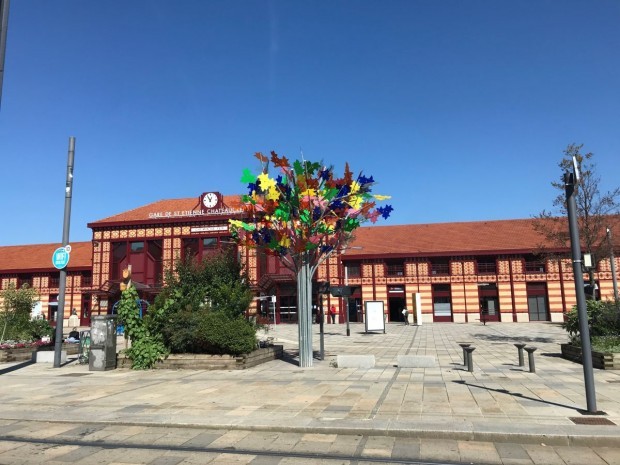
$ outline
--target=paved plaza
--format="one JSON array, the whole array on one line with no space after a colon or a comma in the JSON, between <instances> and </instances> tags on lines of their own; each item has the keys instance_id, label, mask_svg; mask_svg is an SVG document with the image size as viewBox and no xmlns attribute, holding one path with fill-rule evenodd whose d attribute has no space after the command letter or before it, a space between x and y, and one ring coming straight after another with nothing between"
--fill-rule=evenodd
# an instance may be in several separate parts
<instances>
[{"instance_id":1,"label":"paved plaza","mask_svg":"<svg viewBox=\"0 0 620 465\"><path fill-rule=\"evenodd\" d=\"M175 427L208 435L210 431L303 436L358 435L385 439L382 448L427 441L466 441L576 448L620 448L620 379L620 372L595 370L597 408L606 415L582 415L586 405L582 366L560 358L560 344L568 339L559 325L548 323L431 324L416 327L390 323L384 332L365 333L363 324L353 323L348 337L344 325L324 325L325 359L314 359L314 367L302 369L297 366L297 325L273 325L263 336L285 347L285 358L240 371L157 370L147 371L120 370L90 372L87 366L71 362L58 369L48 364L1 364L0 436L49 429L49 435L88 423L95 438L101 429L113 434L118 428ZM338 368L337 355L374 356L373 368ZM529 373L526 354L524 367L519 366L515 342L535 346L536 373ZM460 341L473 344L473 373L464 368ZM415 355L434 362L424 367L404 367L402 361L416 360ZM314 349L320 350L319 325L314 325ZM610 460L592 463L620 463L620 456L615 455Z\"/></svg>"}]
</instances>

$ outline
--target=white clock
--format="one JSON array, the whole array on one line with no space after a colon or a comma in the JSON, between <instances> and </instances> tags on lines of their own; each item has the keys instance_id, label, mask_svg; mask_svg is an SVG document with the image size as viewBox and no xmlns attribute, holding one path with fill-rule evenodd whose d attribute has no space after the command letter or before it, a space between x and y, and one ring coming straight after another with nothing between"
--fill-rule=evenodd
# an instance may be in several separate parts
<instances>
[{"instance_id":1,"label":"white clock","mask_svg":"<svg viewBox=\"0 0 620 465\"><path fill-rule=\"evenodd\" d=\"M203 204L206 208L212 208L216 206L219 202L219 198L217 194L212 192L208 192L210 193L205 193L202 200Z\"/></svg>"}]
</instances>

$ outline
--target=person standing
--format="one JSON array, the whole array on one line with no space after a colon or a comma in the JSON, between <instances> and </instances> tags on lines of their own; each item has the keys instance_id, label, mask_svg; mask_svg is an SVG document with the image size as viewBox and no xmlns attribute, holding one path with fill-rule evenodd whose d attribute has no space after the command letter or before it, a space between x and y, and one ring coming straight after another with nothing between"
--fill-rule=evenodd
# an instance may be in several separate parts
<instances>
[{"instance_id":1,"label":"person standing","mask_svg":"<svg viewBox=\"0 0 620 465\"><path fill-rule=\"evenodd\" d=\"M336 324L335 323L336 310L335 305L332 304L329 311L329 314L331 321L332 324Z\"/></svg>"},{"instance_id":2,"label":"person standing","mask_svg":"<svg viewBox=\"0 0 620 465\"><path fill-rule=\"evenodd\" d=\"M409 325L409 321L408 318L409 312L407 308L405 308L407 307L403 308L402 312L404 320L404 324L407 325Z\"/></svg>"}]
</instances>

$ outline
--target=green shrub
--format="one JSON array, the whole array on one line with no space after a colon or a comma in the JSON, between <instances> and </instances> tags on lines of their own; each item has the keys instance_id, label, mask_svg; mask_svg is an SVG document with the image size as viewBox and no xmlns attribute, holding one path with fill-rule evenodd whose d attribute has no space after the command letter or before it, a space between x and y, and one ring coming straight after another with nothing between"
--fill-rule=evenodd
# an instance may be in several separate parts
<instances>
[{"instance_id":1,"label":"green shrub","mask_svg":"<svg viewBox=\"0 0 620 465\"><path fill-rule=\"evenodd\" d=\"M30 321L29 328L30 337L35 340L39 340L44 337L52 337L54 333L54 329L51 325L46 319L42 318L36 318Z\"/></svg>"},{"instance_id":2,"label":"green shrub","mask_svg":"<svg viewBox=\"0 0 620 465\"><path fill-rule=\"evenodd\" d=\"M31 313L36 304L39 299L36 291L25 283L19 290L12 282L8 287L0 292L0 300L2 304L0 311L0 342L7 340L30 340L32 336L30 334L30 326Z\"/></svg>"},{"instance_id":3,"label":"green shrub","mask_svg":"<svg viewBox=\"0 0 620 465\"><path fill-rule=\"evenodd\" d=\"M145 323L145 320L140 317L140 308L138 302L138 294L134 286L130 285L122 292L120 302L117 309L119 324L125 325L125 333L131 342L131 346L125 350L126 355L132 360L132 369L148 369L153 367L156 362L163 359L167 355L168 351L163 342L163 337L159 334L151 332Z\"/></svg>"},{"instance_id":4,"label":"green shrub","mask_svg":"<svg viewBox=\"0 0 620 465\"><path fill-rule=\"evenodd\" d=\"M620 336L599 336L592 338L592 350L600 352L609 353L620 353Z\"/></svg>"},{"instance_id":5,"label":"green shrub","mask_svg":"<svg viewBox=\"0 0 620 465\"><path fill-rule=\"evenodd\" d=\"M156 335L152 335L148 333L139 338L132 340L131 346L124 351L127 356L132 362L132 369L143 370L153 368L156 362L164 359L168 352L160 337Z\"/></svg>"},{"instance_id":6,"label":"green shrub","mask_svg":"<svg viewBox=\"0 0 620 465\"><path fill-rule=\"evenodd\" d=\"M165 343L173 353L198 353L239 355L251 352L256 346L255 328L251 323L240 317L231 319L226 314L219 312L199 311L201 312L183 312L177 313L168 326L162 330Z\"/></svg>"},{"instance_id":7,"label":"green shrub","mask_svg":"<svg viewBox=\"0 0 620 465\"><path fill-rule=\"evenodd\" d=\"M587 300L587 305L588 325L591 340L597 337L607 337L620 336L620 306L618 302L612 301L601 301ZM562 327L568 332L572 342L578 342L580 337L579 322L577 308L576 306L567 313L567 318Z\"/></svg>"}]
</instances>

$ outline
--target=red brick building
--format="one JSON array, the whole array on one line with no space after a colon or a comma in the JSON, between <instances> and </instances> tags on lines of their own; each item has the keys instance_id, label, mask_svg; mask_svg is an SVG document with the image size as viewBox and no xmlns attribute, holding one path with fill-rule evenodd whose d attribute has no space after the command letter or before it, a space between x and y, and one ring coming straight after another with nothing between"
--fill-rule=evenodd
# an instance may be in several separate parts
<instances>
[{"instance_id":1,"label":"red brick building","mask_svg":"<svg viewBox=\"0 0 620 465\"><path fill-rule=\"evenodd\" d=\"M40 301L33 313L41 314L52 322L56 321L56 313L58 309L59 281L59 270L55 269L52 263L53 252L62 244L34 244L36 245L12 246L0 247L0 290L7 289L11 283L18 288L26 284L36 289L40 297ZM67 273L65 296L65 318L69 317L72 309L76 309L81 325L90 325L91 297L88 291L92 290L92 247L90 242L77 242L71 244L72 248L69 263L66 269Z\"/></svg>"},{"instance_id":2,"label":"red brick building","mask_svg":"<svg viewBox=\"0 0 620 465\"><path fill-rule=\"evenodd\" d=\"M382 301L389 321L402 321L402 307L412 309L418 301L422 312L422 322L478 322L484 309L486 319L503 322L562 321L564 311L571 308L576 302L571 259L545 259L535 254L544 240L533 228L531 219L433 224L362 227L356 231L354 240L345 251L333 256L318 269L315 281L356 287L348 302L350 321L362 321L364 301ZM118 299L122 268L132 265L132 279L144 299L151 301L161 288L164 270L174 266L175 261L188 254L202 258L221 249L233 249L246 269L258 299L249 312L275 316L277 322L296 322L296 289L292 274L275 259L235 245L229 236L228 219L241 217L243 213L238 196L225 196L213 191L194 198L163 200L87 224L93 231L92 243L74 243L68 273L65 319L75 307L83 325L89 325L89 314L108 314ZM57 293L58 271L52 267L51 256L57 244L0 247L0 284L29 282L40 292L43 312L52 320ZM614 298L609 259L600 262L595 274L602 298ZM338 307L340 322L344 321L345 301L326 295L315 299L317 305ZM620 232L620 221L616 218L614 223Z\"/></svg>"}]
</instances>

